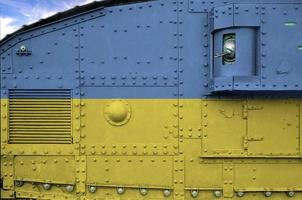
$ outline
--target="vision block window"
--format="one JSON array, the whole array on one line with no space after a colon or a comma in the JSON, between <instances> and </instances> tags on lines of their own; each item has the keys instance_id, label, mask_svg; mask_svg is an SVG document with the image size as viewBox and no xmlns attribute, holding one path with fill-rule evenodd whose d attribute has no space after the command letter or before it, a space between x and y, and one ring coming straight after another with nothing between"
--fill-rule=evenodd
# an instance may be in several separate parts
<instances>
[{"instance_id":1,"label":"vision block window","mask_svg":"<svg viewBox=\"0 0 302 200\"><path fill-rule=\"evenodd\" d=\"M233 64L236 60L236 36L233 32L232 34L227 34L223 35L223 54L222 56L223 60L223 64Z\"/></svg>"}]
</instances>

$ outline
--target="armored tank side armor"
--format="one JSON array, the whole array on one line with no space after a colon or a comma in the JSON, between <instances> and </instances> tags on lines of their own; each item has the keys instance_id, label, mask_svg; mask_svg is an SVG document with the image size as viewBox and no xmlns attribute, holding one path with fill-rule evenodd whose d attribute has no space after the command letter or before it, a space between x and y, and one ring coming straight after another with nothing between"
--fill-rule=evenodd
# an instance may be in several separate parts
<instances>
[{"instance_id":1,"label":"armored tank side armor","mask_svg":"<svg viewBox=\"0 0 302 200\"><path fill-rule=\"evenodd\" d=\"M107 0L80 6L24 27L0 41L1 83L1 199L170 199L181 200L198 199L202 200L231 199L255 200L270 199L275 200L302 199L302 105L301 101L302 89L302 0L197 0L111 1Z\"/></svg>"}]
</instances>

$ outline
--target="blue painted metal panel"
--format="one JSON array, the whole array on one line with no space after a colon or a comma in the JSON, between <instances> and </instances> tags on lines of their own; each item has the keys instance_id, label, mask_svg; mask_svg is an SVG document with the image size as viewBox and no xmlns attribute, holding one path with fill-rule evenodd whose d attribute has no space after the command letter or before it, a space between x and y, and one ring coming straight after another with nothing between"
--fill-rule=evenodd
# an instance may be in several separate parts
<instances>
[{"instance_id":1,"label":"blue painted metal panel","mask_svg":"<svg viewBox=\"0 0 302 200\"><path fill-rule=\"evenodd\" d=\"M208 20L208 13L199 13L189 14L186 12L180 12L179 15L179 58L179 93L180 97L196 98L200 98L205 95L208 91L208 85L209 75L208 71L209 67L210 51L209 49L210 45L209 39ZM180 4L178 9L185 11L188 7L188 3L186 0L184 4Z\"/></svg>"},{"instance_id":2,"label":"blue painted metal panel","mask_svg":"<svg viewBox=\"0 0 302 200\"><path fill-rule=\"evenodd\" d=\"M78 87L79 64L78 51L79 42L78 35L78 26L72 26L63 29L19 42L11 48L12 52L12 60L13 64L12 69L13 74L2 75L1 84L3 89L7 88L8 89L12 88L16 89L37 88L41 89L44 88L74 88ZM22 55L18 54L21 46L25 46L31 53L31 55Z\"/></svg>"},{"instance_id":3,"label":"blue painted metal panel","mask_svg":"<svg viewBox=\"0 0 302 200\"><path fill-rule=\"evenodd\" d=\"M0 69L2 74L5 74L12 73L12 64L13 66L12 57L12 49L10 49L6 51L1 54L0 61Z\"/></svg>"},{"instance_id":4,"label":"blue painted metal panel","mask_svg":"<svg viewBox=\"0 0 302 200\"><path fill-rule=\"evenodd\" d=\"M110 98L119 98L140 99L173 99L178 98L178 87L124 87L119 87L112 86L110 87L82 87L81 90L81 98L88 98L90 99L99 98L105 99Z\"/></svg>"},{"instance_id":5,"label":"blue painted metal panel","mask_svg":"<svg viewBox=\"0 0 302 200\"><path fill-rule=\"evenodd\" d=\"M188 0L189 4L187 8L190 10L187 10L191 13L203 12L207 13L211 11L214 7L217 7L229 4L235 3L239 0Z\"/></svg>"},{"instance_id":6,"label":"blue painted metal panel","mask_svg":"<svg viewBox=\"0 0 302 200\"><path fill-rule=\"evenodd\" d=\"M264 90L302 90L302 69L301 65L302 61L302 51L298 49L298 46L302 44L302 36L301 32L302 28L302 4L297 5L289 4L283 5L267 5L263 8L261 34L262 53L261 62L262 66L261 75L261 85Z\"/></svg>"},{"instance_id":7,"label":"blue painted metal panel","mask_svg":"<svg viewBox=\"0 0 302 200\"><path fill-rule=\"evenodd\" d=\"M229 5L216 7L212 10L211 15L211 21L212 25L211 28L213 28L213 30L217 30L234 26L234 15L233 4L227 4Z\"/></svg>"},{"instance_id":8,"label":"blue painted metal panel","mask_svg":"<svg viewBox=\"0 0 302 200\"><path fill-rule=\"evenodd\" d=\"M154 87L159 86L173 86L178 84L178 61L177 12L175 12L178 6L171 1L153 1L151 2L106 8L106 16L85 22L80 24L80 36L81 47L80 51L81 59L81 85L86 86L150 86Z\"/></svg>"},{"instance_id":9,"label":"blue painted metal panel","mask_svg":"<svg viewBox=\"0 0 302 200\"><path fill-rule=\"evenodd\" d=\"M244 27L245 26L260 26L260 22L261 8L260 4L234 4L234 26L240 26Z\"/></svg>"},{"instance_id":10,"label":"blue painted metal panel","mask_svg":"<svg viewBox=\"0 0 302 200\"><path fill-rule=\"evenodd\" d=\"M220 18L220 14L215 21L215 14L212 22L214 42L214 54L223 51L223 35L230 33L236 33L236 61L231 64L223 66L222 61L223 57L215 58L213 65L214 70L212 72L213 79L212 84L212 91L234 91L238 90L245 91L277 91L281 92L296 91L301 91L302 83L301 77L302 71L298 63L302 62L301 52L299 48L302 39L300 33L302 17L301 8L301 4L263 4L260 6L257 4L235 4L234 26L226 24L231 24L229 18ZM233 85L232 89L221 86L230 84L229 79L224 82L222 77L233 77ZM218 76L220 80L216 80Z\"/></svg>"}]
</instances>

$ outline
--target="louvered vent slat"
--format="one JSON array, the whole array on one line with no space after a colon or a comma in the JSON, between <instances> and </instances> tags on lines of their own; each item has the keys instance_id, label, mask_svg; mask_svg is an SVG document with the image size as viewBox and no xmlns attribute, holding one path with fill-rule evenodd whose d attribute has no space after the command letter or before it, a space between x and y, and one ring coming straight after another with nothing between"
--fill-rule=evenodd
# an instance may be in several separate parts
<instances>
[{"instance_id":1,"label":"louvered vent slat","mask_svg":"<svg viewBox=\"0 0 302 200\"><path fill-rule=\"evenodd\" d=\"M72 143L71 129L71 90L10 90L9 93L9 142L15 144L68 144Z\"/></svg>"}]
</instances>

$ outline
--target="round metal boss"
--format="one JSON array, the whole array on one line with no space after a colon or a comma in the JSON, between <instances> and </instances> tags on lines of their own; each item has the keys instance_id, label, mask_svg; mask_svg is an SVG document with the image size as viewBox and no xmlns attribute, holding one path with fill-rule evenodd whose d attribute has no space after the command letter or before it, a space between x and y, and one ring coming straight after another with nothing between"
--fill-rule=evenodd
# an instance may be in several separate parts
<instances>
[{"instance_id":1,"label":"round metal boss","mask_svg":"<svg viewBox=\"0 0 302 200\"><path fill-rule=\"evenodd\" d=\"M131 108L129 104L126 101L122 100L113 100L113 101L106 105L104 112L105 112L105 117L109 124L116 126L120 126L126 124L129 120L131 116Z\"/></svg>"}]
</instances>

